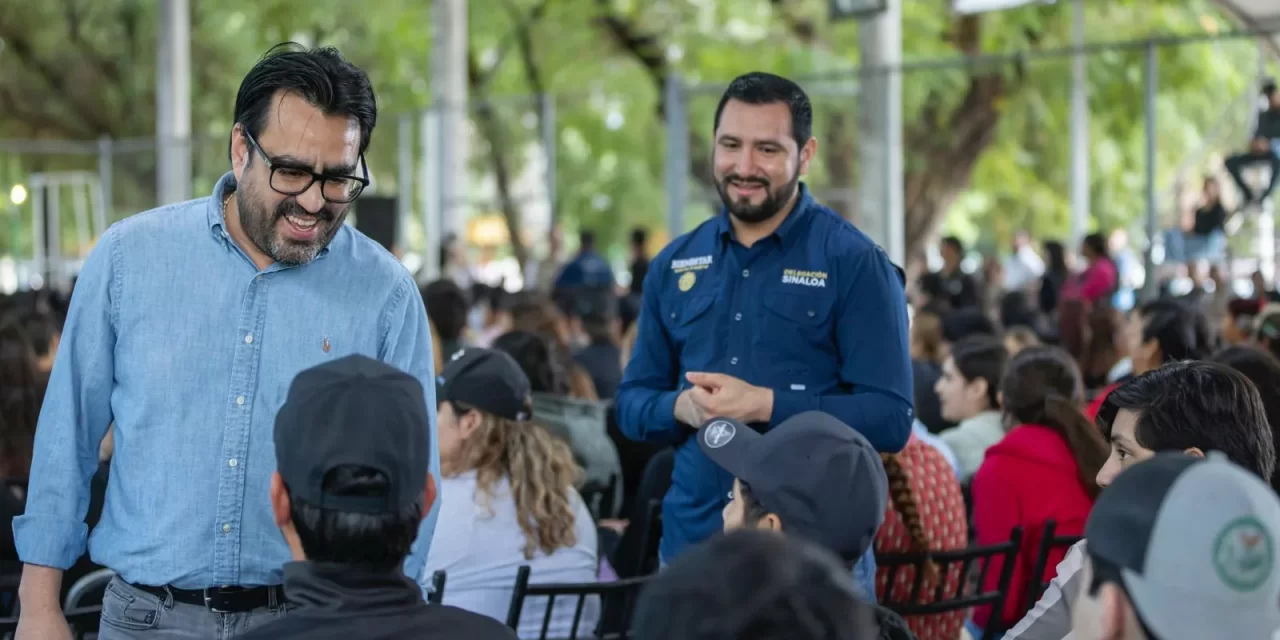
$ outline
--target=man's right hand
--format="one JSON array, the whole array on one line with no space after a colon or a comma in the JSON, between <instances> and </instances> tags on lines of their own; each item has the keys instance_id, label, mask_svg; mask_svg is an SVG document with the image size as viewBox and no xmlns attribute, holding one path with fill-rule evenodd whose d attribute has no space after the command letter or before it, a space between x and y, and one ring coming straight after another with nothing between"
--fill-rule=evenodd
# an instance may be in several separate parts
<instances>
[{"instance_id":1,"label":"man's right hand","mask_svg":"<svg viewBox=\"0 0 1280 640\"><path fill-rule=\"evenodd\" d=\"M63 612L59 609L42 608L35 610L23 607L20 612L19 621L14 640L71 640L72 636L69 625Z\"/></svg>"},{"instance_id":2,"label":"man's right hand","mask_svg":"<svg viewBox=\"0 0 1280 640\"><path fill-rule=\"evenodd\" d=\"M71 640L71 632L59 601L63 571L55 568L25 563L19 590L20 612L18 625L14 640Z\"/></svg>"}]
</instances>

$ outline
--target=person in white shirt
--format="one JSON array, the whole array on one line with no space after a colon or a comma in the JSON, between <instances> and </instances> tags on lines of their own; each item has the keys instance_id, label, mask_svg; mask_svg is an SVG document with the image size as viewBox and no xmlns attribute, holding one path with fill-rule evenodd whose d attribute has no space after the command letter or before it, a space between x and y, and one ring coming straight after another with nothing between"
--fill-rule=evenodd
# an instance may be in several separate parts
<instances>
[{"instance_id":1,"label":"person in white shirt","mask_svg":"<svg viewBox=\"0 0 1280 640\"><path fill-rule=\"evenodd\" d=\"M1024 231L1017 231L1013 240L1013 253L1004 261L1004 291L1015 291L1026 290L1036 284L1045 271L1045 263L1037 253L1031 241L1028 233Z\"/></svg>"},{"instance_id":2,"label":"person in white shirt","mask_svg":"<svg viewBox=\"0 0 1280 640\"><path fill-rule=\"evenodd\" d=\"M530 566L530 583L588 583L597 581L597 531L591 516L575 487L582 475L567 445L532 421L530 382L514 360L506 353L484 349L467 349L452 357L437 380L438 426L442 478L439 524L421 576L428 582L437 570L447 573L443 603L506 621L519 566ZM516 633L522 638L538 638L546 609L544 598L527 598ZM572 629L577 597L557 599L546 637L568 637ZM587 598L578 628L590 632L598 622L600 605L596 598Z\"/></svg>"}]
</instances>

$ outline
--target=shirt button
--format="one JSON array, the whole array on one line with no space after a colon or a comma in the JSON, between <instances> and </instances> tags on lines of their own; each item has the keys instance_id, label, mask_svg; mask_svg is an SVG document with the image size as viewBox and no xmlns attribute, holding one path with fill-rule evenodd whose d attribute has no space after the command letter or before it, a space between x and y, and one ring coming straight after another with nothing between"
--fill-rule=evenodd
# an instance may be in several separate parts
<instances>
[{"instance_id":1,"label":"shirt button","mask_svg":"<svg viewBox=\"0 0 1280 640\"><path fill-rule=\"evenodd\" d=\"M228 523L228 524L223 524L222 529L224 533L229 533L231 530L232 526Z\"/></svg>"},{"instance_id":2,"label":"shirt button","mask_svg":"<svg viewBox=\"0 0 1280 640\"><path fill-rule=\"evenodd\" d=\"M732 359L731 357L731 364L737 365L736 364L738 363L738 359L737 357L733 357Z\"/></svg>"},{"instance_id":3,"label":"shirt button","mask_svg":"<svg viewBox=\"0 0 1280 640\"><path fill-rule=\"evenodd\" d=\"M742 272L742 277L744 278L748 278L750 274L750 273L749 269L744 269Z\"/></svg>"},{"instance_id":4,"label":"shirt button","mask_svg":"<svg viewBox=\"0 0 1280 640\"><path fill-rule=\"evenodd\" d=\"M675 319L676 318L676 314L677 313L673 312L669 314L671 319Z\"/></svg>"},{"instance_id":5,"label":"shirt button","mask_svg":"<svg viewBox=\"0 0 1280 640\"><path fill-rule=\"evenodd\" d=\"M806 312L809 317L815 317L816 313L816 312L812 310L810 310Z\"/></svg>"},{"instance_id":6,"label":"shirt button","mask_svg":"<svg viewBox=\"0 0 1280 640\"><path fill-rule=\"evenodd\" d=\"M742 314L740 313L736 313L734 317L735 321L740 321L742 318Z\"/></svg>"},{"instance_id":7,"label":"shirt button","mask_svg":"<svg viewBox=\"0 0 1280 640\"><path fill-rule=\"evenodd\" d=\"M253 342L253 338L252 334L250 334L245 336L244 341L246 344L250 344Z\"/></svg>"},{"instance_id":8,"label":"shirt button","mask_svg":"<svg viewBox=\"0 0 1280 640\"><path fill-rule=\"evenodd\" d=\"M242 395L237 397L235 401L237 405L243 405L245 402L245 397Z\"/></svg>"},{"instance_id":9,"label":"shirt button","mask_svg":"<svg viewBox=\"0 0 1280 640\"><path fill-rule=\"evenodd\" d=\"M238 461L235 459L231 459L227 462L229 466L234 468L238 465Z\"/></svg>"}]
</instances>

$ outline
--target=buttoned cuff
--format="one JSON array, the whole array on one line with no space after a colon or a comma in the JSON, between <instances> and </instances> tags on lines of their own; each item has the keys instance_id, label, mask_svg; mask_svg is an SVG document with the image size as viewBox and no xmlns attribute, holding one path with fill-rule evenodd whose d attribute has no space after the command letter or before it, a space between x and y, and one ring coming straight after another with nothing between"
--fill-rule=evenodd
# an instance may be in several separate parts
<instances>
[{"instance_id":1,"label":"buttoned cuff","mask_svg":"<svg viewBox=\"0 0 1280 640\"><path fill-rule=\"evenodd\" d=\"M85 523L58 517L38 514L29 514L14 518L12 526L16 548L19 558L23 563L44 566L65 571L71 567L85 552L88 533L88 527Z\"/></svg>"},{"instance_id":2,"label":"buttoned cuff","mask_svg":"<svg viewBox=\"0 0 1280 640\"><path fill-rule=\"evenodd\" d=\"M820 405L820 399L818 395L795 391L774 389L773 394L773 406L770 421L770 427L776 426L785 420L799 413L811 410L818 410Z\"/></svg>"}]
</instances>

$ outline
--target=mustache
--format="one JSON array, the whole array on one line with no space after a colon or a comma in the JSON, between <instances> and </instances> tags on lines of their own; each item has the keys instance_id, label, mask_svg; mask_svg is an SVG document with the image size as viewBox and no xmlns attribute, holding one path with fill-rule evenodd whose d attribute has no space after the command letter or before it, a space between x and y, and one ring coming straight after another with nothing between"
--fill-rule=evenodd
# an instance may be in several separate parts
<instances>
[{"instance_id":1,"label":"mustache","mask_svg":"<svg viewBox=\"0 0 1280 640\"><path fill-rule=\"evenodd\" d=\"M770 183L767 179L755 177L743 177L737 174L727 174L724 179L726 184L755 184L766 188L770 186Z\"/></svg>"},{"instance_id":2,"label":"mustache","mask_svg":"<svg viewBox=\"0 0 1280 640\"><path fill-rule=\"evenodd\" d=\"M275 215L276 219L289 215L308 218L316 218L320 221L327 222L334 220L335 216L326 206L314 214L300 206L295 199L290 198L281 202L276 208Z\"/></svg>"}]
</instances>

